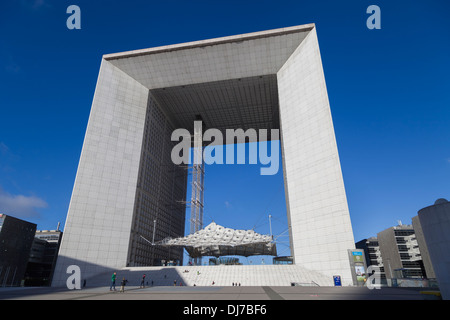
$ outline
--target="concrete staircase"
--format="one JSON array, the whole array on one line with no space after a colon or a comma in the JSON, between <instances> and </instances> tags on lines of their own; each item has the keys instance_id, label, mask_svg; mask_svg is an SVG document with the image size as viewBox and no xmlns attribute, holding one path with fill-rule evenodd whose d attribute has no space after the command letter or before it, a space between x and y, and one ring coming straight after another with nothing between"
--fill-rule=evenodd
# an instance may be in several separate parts
<instances>
[{"instance_id":1,"label":"concrete staircase","mask_svg":"<svg viewBox=\"0 0 450 320\"><path fill-rule=\"evenodd\" d=\"M127 286L139 286L143 275L146 274L146 285L151 286L173 286L175 280L177 286L181 285L186 286L231 286L235 283L245 286L291 286L292 283L303 285L320 286L333 286L333 280L317 272L308 270L300 266L294 265L259 265L255 266L241 265L220 265L218 266L182 266L160 267L131 267L120 269L115 271L117 274L116 287L120 287L120 283L123 278L128 280ZM108 271L97 276L86 280L89 287L98 286L110 286L112 272Z\"/></svg>"}]
</instances>

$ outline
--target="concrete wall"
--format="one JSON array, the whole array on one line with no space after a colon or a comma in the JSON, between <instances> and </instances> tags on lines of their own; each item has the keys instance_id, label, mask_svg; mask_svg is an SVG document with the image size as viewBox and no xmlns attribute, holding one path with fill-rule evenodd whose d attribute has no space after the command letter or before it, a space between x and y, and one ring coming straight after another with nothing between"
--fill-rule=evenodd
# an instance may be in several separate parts
<instances>
[{"instance_id":1,"label":"concrete wall","mask_svg":"<svg viewBox=\"0 0 450 320\"><path fill-rule=\"evenodd\" d=\"M388 228L378 233L377 236L379 242L379 246L384 267L385 273L387 279L391 279L395 277L394 274L394 270L397 269L402 268L402 264L400 258L393 228Z\"/></svg>"},{"instance_id":2,"label":"concrete wall","mask_svg":"<svg viewBox=\"0 0 450 320\"><path fill-rule=\"evenodd\" d=\"M214 284L216 286L232 286L232 283L239 283L243 286L260 286L264 285L273 286L290 286L294 282L302 285L315 286L333 286L333 280L317 272L309 270L297 265L260 265L256 266L240 265L220 265L218 266L203 266L199 267L195 266L159 267L132 267L109 271L92 278L88 278L86 282L88 287L103 286L109 286L112 272L117 272L117 277L116 286L119 286L120 280L124 277L129 281L128 286L139 286L143 274L146 274L146 279L150 286L152 280L154 286L173 286L175 279L178 285L181 283L186 286L210 286Z\"/></svg>"},{"instance_id":3,"label":"concrete wall","mask_svg":"<svg viewBox=\"0 0 450 320\"><path fill-rule=\"evenodd\" d=\"M332 120L316 32L314 28L277 73L278 81L284 174L289 223L291 228L290 239L295 263L320 272L332 278L333 275L340 275L344 284L352 282L347 250L354 249L354 240Z\"/></svg>"},{"instance_id":4,"label":"concrete wall","mask_svg":"<svg viewBox=\"0 0 450 320\"><path fill-rule=\"evenodd\" d=\"M412 223L414 228L415 234L419 247L420 252L423 262L426 274L427 279L432 279L436 278L436 277L432 263L429 255L428 248L423 232L419 217L417 216L416 216L412 218Z\"/></svg>"},{"instance_id":5,"label":"concrete wall","mask_svg":"<svg viewBox=\"0 0 450 320\"><path fill-rule=\"evenodd\" d=\"M436 276L443 299L450 300L450 202L446 202L444 203L437 204L419 210L418 214L428 249L430 257Z\"/></svg>"},{"instance_id":6,"label":"concrete wall","mask_svg":"<svg viewBox=\"0 0 450 320\"><path fill-rule=\"evenodd\" d=\"M86 275L93 274L103 271L105 266L114 268L125 267L127 259L141 150L149 90L107 61L103 60L101 66L75 181L52 286L64 286L67 278L66 270L69 265L78 265Z\"/></svg>"}]
</instances>

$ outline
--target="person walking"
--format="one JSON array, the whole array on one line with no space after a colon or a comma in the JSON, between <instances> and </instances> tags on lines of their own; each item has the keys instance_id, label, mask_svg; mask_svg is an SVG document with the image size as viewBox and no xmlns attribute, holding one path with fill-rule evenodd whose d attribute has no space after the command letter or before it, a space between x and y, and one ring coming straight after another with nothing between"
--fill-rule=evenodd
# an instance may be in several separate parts
<instances>
[{"instance_id":1,"label":"person walking","mask_svg":"<svg viewBox=\"0 0 450 320\"><path fill-rule=\"evenodd\" d=\"M141 280L140 288L144 288L145 286L145 282L146 274L143 274L143 276Z\"/></svg>"},{"instance_id":2,"label":"person walking","mask_svg":"<svg viewBox=\"0 0 450 320\"><path fill-rule=\"evenodd\" d=\"M124 279L126 278L124 276L121 283L121 287L120 292L124 292L124 290L125 286L128 281L129 280Z\"/></svg>"},{"instance_id":3,"label":"person walking","mask_svg":"<svg viewBox=\"0 0 450 320\"><path fill-rule=\"evenodd\" d=\"M111 280L110 291L114 291L112 290L116 291L115 285L116 277L117 276L116 272L114 272L111 278Z\"/></svg>"}]
</instances>

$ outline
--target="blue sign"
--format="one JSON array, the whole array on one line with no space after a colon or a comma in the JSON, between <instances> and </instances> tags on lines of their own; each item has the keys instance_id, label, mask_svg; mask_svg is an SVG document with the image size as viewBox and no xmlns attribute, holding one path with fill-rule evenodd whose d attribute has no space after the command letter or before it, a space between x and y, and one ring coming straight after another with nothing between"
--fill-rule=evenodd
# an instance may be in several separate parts
<instances>
[{"instance_id":1,"label":"blue sign","mask_svg":"<svg viewBox=\"0 0 450 320\"><path fill-rule=\"evenodd\" d=\"M333 276L334 285L337 286L342 286L341 279L341 277L337 275L338 276Z\"/></svg>"},{"instance_id":2,"label":"blue sign","mask_svg":"<svg viewBox=\"0 0 450 320\"><path fill-rule=\"evenodd\" d=\"M353 251L352 254L356 256L362 256L362 252L358 251Z\"/></svg>"}]
</instances>

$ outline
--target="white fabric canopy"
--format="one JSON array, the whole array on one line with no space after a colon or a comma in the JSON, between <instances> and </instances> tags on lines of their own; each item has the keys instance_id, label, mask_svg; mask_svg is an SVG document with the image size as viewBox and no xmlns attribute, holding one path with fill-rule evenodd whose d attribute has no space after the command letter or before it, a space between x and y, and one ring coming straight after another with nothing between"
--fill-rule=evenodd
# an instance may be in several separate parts
<instances>
[{"instance_id":1,"label":"white fabric canopy","mask_svg":"<svg viewBox=\"0 0 450 320\"><path fill-rule=\"evenodd\" d=\"M262 235L251 230L237 230L223 227L213 222L203 229L196 232L185 237L173 239L165 239L161 244L167 246L184 246L192 258L203 256L210 256L239 255L245 256L258 255L276 255L276 247L272 240L272 236L266 235Z\"/></svg>"}]
</instances>

